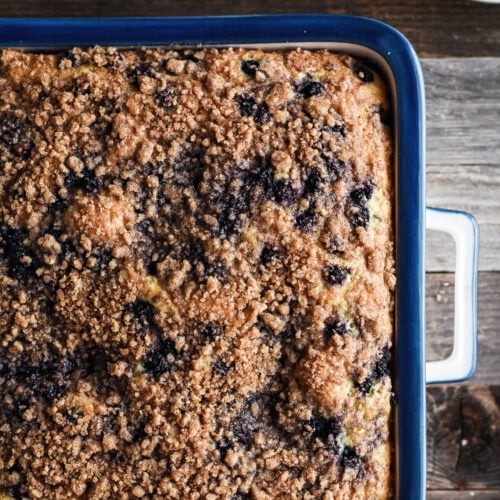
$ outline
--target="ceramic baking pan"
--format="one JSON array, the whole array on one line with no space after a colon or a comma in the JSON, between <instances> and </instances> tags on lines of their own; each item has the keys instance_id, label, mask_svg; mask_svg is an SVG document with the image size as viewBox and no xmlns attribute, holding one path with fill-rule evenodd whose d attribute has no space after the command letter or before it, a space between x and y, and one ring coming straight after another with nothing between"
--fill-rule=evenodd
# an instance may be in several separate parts
<instances>
[{"instance_id":1,"label":"ceramic baking pan","mask_svg":"<svg viewBox=\"0 0 500 500\"><path fill-rule=\"evenodd\" d=\"M395 321L394 377L395 404L394 413L394 481L396 497L405 500L425 498L426 443L425 426L425 383L460 381L472 376L476 365L476 291L478 235L477 225L471 215L458 212L425 208L425 176L424 161L425 139L423 79L417 57L408 41L396 30L375 20L346 16L312 15L270 15L266 16L117 19L0 19L0 46L25 49L48 50L77 46L107 45L132 47L173 45L250 46L261 48L325 48L367 58L381 69L391 87L394 113L394 137L396 148L394 165L397 281ZM426 214L428 228L447 231L454 236L457 247L455 298L455 332L453 353L447 360L425 363L424 259Z\"/></svg>"}]
</instances>

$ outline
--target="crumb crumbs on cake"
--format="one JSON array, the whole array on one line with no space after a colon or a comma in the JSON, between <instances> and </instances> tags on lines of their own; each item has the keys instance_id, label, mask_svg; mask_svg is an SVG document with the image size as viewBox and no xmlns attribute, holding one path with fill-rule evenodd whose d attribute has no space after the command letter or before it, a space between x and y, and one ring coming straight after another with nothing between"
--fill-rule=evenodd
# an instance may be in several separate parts
<instances>
[{"instance_id":1,"label":"crumb crumbs on cake","mask_svg":"<svg viewBox=\"0 0 500 500\"><path fill-rule=\"evenodd\" d=\"M373 68L344 54L308 50L270 51L243 49L123 49L96 47L49 54L2 50L0 76L0 497L10 498L251 498L387 498L391 492L391 362L393 294L395 286L392 211L392 166L391 111L385 83Z\"/></svg>"}]
</instances>

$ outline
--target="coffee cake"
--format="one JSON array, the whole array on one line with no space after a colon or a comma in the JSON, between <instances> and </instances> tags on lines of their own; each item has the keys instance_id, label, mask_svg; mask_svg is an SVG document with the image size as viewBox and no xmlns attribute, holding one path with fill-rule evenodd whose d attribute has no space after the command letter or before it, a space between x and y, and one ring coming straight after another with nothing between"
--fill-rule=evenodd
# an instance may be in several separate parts
<instances>
[{"instance_id":1,"label":"coffee cake","mask_svg":"<svg viewBox=\"0 0 500 500\"><path fill-rule=\"evenodd\" d=\"M0 489L2 498L40 498L299 499L386 498L391 491L390 372L394 278L392 207L390 110L386 85L372 67L345 54L300 50L266 52L240 49L122 49L94 47L53 54L3 50L0 58Z\"/></svg>"}]
</instances>

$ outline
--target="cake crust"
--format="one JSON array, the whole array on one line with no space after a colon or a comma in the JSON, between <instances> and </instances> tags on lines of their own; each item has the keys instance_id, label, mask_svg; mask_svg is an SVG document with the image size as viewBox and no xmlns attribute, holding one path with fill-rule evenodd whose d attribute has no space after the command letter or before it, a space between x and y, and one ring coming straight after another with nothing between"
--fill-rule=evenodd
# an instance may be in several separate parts
<instances>
[{"instance_id":1,"label":"cake crust","mask_svg":"<svg viewBox=\"0 0 500 500\"><path fill-rule=\"evenodd\" d=\"M393 248L390 106L386 85L375 70L345 54L300 50L266 52L241 49L118 49L97 47L54 54L1 51L0 90L0 495L16 498L199 498L310 499L387 498L391 493L390 372L395 278Z\"/></svg>"}]
</instances>

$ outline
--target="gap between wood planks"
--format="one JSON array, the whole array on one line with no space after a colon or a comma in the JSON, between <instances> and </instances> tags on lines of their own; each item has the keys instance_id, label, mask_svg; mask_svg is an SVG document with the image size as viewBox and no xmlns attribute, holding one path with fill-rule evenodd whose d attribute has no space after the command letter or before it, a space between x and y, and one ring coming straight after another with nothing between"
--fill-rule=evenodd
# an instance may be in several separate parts
<instances>
[{"instance_id":1,"label":"gap between wood planks","mask_svg":"<svg viewBox=\"0 0 500 500\"><path fill-rule=\"evenodd\" d=\"M479 223L479 237L480 241L479 256L479 270L484 271L500 271L500 202L500 165L486 165L469 166L461 165L428 165L427 170L427 185L426 202L427 206L464 210L474 215ZM455 263L455 248L452 237L447 234L433 231L426 231L426 271L454 271Z\"/></svg>"},{"instance_id":2,"label":"gap between wood planks","mask_svg":"<svg viewBox=\"0 0 500 500\"><path fill-rule=\"evenodd\" d=\"M0 4L0 17L21 16L69 17L82 16L171 16L260 14L265 13L328 13L361 15L378 19L392 25L406 35L414 45L419 54L436 57L457 56L473 56L500 55L500 33L498 28L500 21L500 6L465 0L422 0L418 1L400 0L310 0L306 2L298 0L282 0L276 3L265 0L214 0L202 2L198 0L155 0L151 2L140 0L130 0L126 2L118 0L108 0L104 3L100 0L51 0L44 2L37 0L3 0Z\"/></svg>"},{"instance_id":3,"label":"gap between wood planks","mask_svg":"<svg viewBox=\"0 0 500 500\"><path fill-rule=\"evenodd\" d=\"M492 164L500 167L498 152L500 147L500 122L498 118L500 111L500 57L490 58L475 58L421 59L426 94L427 146L427 160L429 164L448 165L452 164L467 165Z\"/></svg>"},{"instance_id":4,"label":"gap between wood planks","mask_svg":"<svg viewBox=\"0 0 500 500\"><path fill-rule=\"evenodd\" d=\"M477 373L471 380L461 384L427 386L427 455L428 489L442 491L428 492L427 498L459 500L474 497L483 500L500 499L500 369L498 361L500 357L500 311L498 300L500 293L500 273L485 272L479 274L478 301L478 324L479 336ZM427 273L426 278L426 303L427 359L441 359L447 356L451 350L453 330L453 311L454 275L449 273Z\"/></svg>"},{"instance_id":5,"label":"gap between wood planks","mask_svg":"<svg viewBox=\"0 0 500 500\"><path fill-rule=\"evenodd\" d=\"M427 117L427 180L426 205L470 211L480 223L480 243L479 264L482 271L500 271L500 173L500 73L500 58L487 58L423 59L422 64L426 90ZM455 251L450 238L439 233L427 232L427 271L454 271Z\"/></svg>"},{"instance_id":6,"label":"gap between wood planks","mask_svg":"<svg viewBox=\"0 0 500 500\"><path fill-rule=\"evenodd\" d=\"M426 500L431 500L499 500L500 496L500 490L494 490L456 491L446 490L432 490L427 491Z\"/></svg>"}]
</instances>

